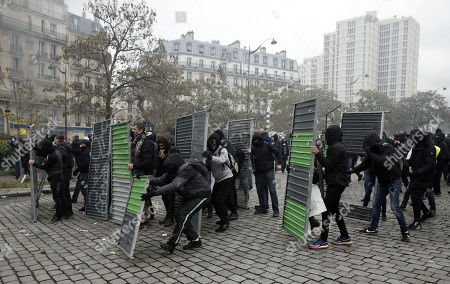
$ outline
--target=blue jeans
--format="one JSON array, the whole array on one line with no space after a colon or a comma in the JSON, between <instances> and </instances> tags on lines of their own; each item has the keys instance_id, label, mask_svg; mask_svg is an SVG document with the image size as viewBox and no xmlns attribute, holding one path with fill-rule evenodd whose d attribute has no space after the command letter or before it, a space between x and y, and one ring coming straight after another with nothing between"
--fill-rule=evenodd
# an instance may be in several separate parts
<instances>
[{"instance_id":1,"label":"blue jeans","mask_svg":"<svg viewBox=\"0 0 450 284\"><path fill-rule=\"evenodd\" d=\"M255 180L257 191L260 206L262 210L268 210L268 190L270 193L271 200L273 212L279 212L278 201L276 190L276 185L275 180L274 169L264 173L259 172L255 172Z\"/></svg>"},{"instance_id":2,"label":"blue jeans","mask_svg":"<svg viewBox=\"0 0 450 284\"><path fill-rule=\"evenodd\" d=\"M430 210L432 210L436 211L436 207L435 198L432 188L430 188L426 190L425 194L427 197L429 202Z\"/></svg>"},{"instance_id":3,"label":"blue jeans","mask_svg":"<svg viewBox=\"0 0 450 284\"><path fill-rule=\"evenodd\" d=\"M20 170L20 163L18 160L17 163L16 161L14 165L15 167L15 179L18 180L20 176L21 171Z\"/></svg>"},{"instance_id":4,"label":"blue jeans","mask_svg":"<svg viewBox=\"0 0 450 284\"><path fill-rule=\"evenodd\" d=\"M406 207L409 199L411 195L411 190L410 186L408 186L403 197L402 203L401 205L402 207Z\"/></svg>"},{"instance_id":5,"label":"blue jeans","mask_svg":"<svg viewBox=\"0 0 450 284\"><path fill-rule=\"evenodd\" d=\"M399 206L400 202L399 198L401 188L402 184L400 178L390 184L386 185L382 185L379 183L376 191L375 196L374 204L372 214L372 219L370 227L372 229L377 229L381 212L380 211L383 201L389 193L390 195L390 201L391 209L395 215L400 226L401 232L404 233L408 231L405 218Z\"/></svg>"},{"instance_id":6,"label":"blue jeans","mask_svg":"<svg viewBox=\"0 0 450 284\"><path fill-rule=\"evenodd\" d=\"M375 182L375 178L369 174L368 170L367 169L364 173L364 180L365 194L363 204L364 207L367 207L369 202L370 202L370 198L372 191L373 186L374 188ZM383 217L386 217L386 205L387 203L386 198L385 196L382 200L381 209L381 213Z\"/></svg>"}]
</instances>

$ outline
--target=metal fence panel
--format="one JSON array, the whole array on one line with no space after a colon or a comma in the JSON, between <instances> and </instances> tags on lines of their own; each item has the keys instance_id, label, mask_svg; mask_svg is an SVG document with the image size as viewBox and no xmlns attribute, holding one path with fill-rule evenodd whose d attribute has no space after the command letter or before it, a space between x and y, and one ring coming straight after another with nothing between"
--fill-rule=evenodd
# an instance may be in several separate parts
<instances>
[{"instance_id":1,"label":"metal fence panel","mask_svg":"<svg viewBox=\"0 0 450 284\"><path fill-rule=\"evenodd\" d=\"M176 119L175 143L175 145L180 152L183 159L188 160L191 158L192 137L193 133L192 134L193 122L193 118L192 114L187 116L181 117Z\"/></svg>"},{"instance_id":2,"label":"metal fence panel","mask_svg":"<svg viewBox=\"0 0 450 284\"><path fill-rule=\"evenodd\" d=\"M110 156L111 152L110 141L110 120L105 121L94 124L93 131L93 140L91 149L89 175L88 178L88 187L85 206L86 210L86 216L107 220L109 213L110 185Z\"/></svg>"},{"instance_id":3,"label":"metal fence panel","mask_svg":"<svg viewBox=\"0 0 450 284\"><path fill-rule=\"evenodd\" d=\"M237 149L239 149L245 154L243 163L239 167L239 171L238 178L236 182L238 206L243 208L247 208L249 197L249 191L251 176L252 174L250 168L250 156L245 149L251 147L251 141L254 125L254 119L241 119L243 120L228 121L228 139L233 145Z\"/></svg>"},{"instance_id":4,"label":"metal fence panel","mask_svg":"<svg viewBox=\"0 0 450 284\"><path fill-rule=\"evenodd\" d=\"M370 133L379 133L382 137L383 127L384 112L355 112L347 113L343 112L341 122L341 127L343 134L343 143L345 146L348 154L354 154L361 155L365 153L363 149L363 143L364 137Z\"/></svg>"},{"instance_id":5,"label":"metal fence panel","mask_svg":"<svg viewBox=\"0 0 450 284\"><path fill-rule=\"evenodd\" d=\"M111 174L112 202L111 206L112 214L112 221L118 224L122 224L123 218L126 208L131 187L131 173L128 167L130 160L129 137L129 123L123 123L111 126L111 140L112 154L111 161L112 165Z\"/></svg>"},{"instance_id":6,"label":"metal fence panel","mask_svg":"<svg viewBox=\"0 0 450 284\"><path fill-rule=\"evenodd\" d=\"M129 196L126 206L126 210L124 214L119 242L119 246L124 252L128 257L132 258L133 256L139 231L140 225L140 220L142 215L145 202L141 201L141 196L147 188L149 183L149 178L140 177L142 178L133 178L133 182Z\"/></svg>"},{"instance_id":7,"label":"metal fence panel","mask_svg":"<svg viewBox=\"0 0 450 284\"><path fill-rule=\"evenodd\" d=\"M314 156L311 152L311 147L314 145L315 135L317 128L318 106L318 100L314 99L295 104L292 131L292 135L289 159L290 171L287 178L286 193L283 220L283 228L298 238L304 240L304 237L308 230L309 206L311 195L312 179L314 168Z\"/></svg>"}]
</instances>

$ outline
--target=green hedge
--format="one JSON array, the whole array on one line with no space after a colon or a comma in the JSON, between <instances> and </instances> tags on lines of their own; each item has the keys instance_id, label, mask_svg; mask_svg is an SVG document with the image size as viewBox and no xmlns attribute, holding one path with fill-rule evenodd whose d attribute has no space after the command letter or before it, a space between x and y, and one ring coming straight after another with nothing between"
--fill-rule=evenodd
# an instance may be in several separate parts
<instances>
[{"instance_id":1,"label":"green hedge","mask_svg":"<svg viewBox=\"0 0 450 284\"><path fill-rule=\"evenodd\" d=\"M0 161L5 157L9 156L10 155L10 151L9 142L8 140L0 140Z\"/></svg>"}]
</instances>

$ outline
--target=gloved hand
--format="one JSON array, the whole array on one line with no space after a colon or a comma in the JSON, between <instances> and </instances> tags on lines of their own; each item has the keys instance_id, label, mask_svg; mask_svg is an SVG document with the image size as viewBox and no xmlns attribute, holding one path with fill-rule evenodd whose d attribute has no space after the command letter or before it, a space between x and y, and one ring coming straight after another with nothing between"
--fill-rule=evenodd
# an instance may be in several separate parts
<instances>
[{"instance_id":1,"label":"gloved hand","mask_svg":"<svg viewBox=\"0 0 450 284\"><path fill-rule=\"evenodd\" d=\"M417 172L409 172L409 177L417 177L418 176Z\"/></svg>"},{"instance_id":2,"label":"gloved hand","mask_svg":"<svg viewBox=\"0 0 450 284\"><path fill-rule=\"evenodd\" d=\"M409 182L407 178L408 177L404 177L402 178L403 184L405 187L406 189L409 185Z\"/></svg>"},{"instance_id":3,"label":"gloved hand","mask_svg":"<svg viewBox=\"0 0 450 284\"><path fill-rule=\"evenodd\" d=\"M157 195L156 192L158 191L154 190L151 190L146 193L141 195L141 199L142 201L146 201L150 199L152 197Z\"/></svg>"}]
</instances>

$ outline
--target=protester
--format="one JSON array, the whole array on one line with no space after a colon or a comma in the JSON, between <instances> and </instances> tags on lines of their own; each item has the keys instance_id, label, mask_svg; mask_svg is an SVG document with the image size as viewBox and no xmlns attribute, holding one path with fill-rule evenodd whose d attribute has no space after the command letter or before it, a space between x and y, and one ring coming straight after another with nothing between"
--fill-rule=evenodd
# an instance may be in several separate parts
<instances>
[{"instance_id":1,"label":"protester","mask_svg":"<svg viewBox=\"0 0 450 284\"><path fill-rule=\"evenodd\" d=\"M400 207L400 194L402 182L401 177L401 156L390 143L383 142L376 133L371 133L366 136L363 142L363 147L368 157L363 162L350 172L354 173L369 169L376 177L378 181L378 186L375 194L374 203L372 211L372 219L369 227L360 231L363 233L372 234L377 233L383 200L389 193L390 199L391 209L395 215L400 226L402 237L402 241L409 242L410 238L408 229L405 218Z\"/></svg>"},{"instance_id":2,"label":"protester","mask_svg":"<svg viewBox=\"0 0 450 284\"><path fill-rule=\"evenodd\" d=\"M288 157L289 157L289 146L287 141L284 137L281 142L281 160L282 170L281 168L282 173L284 173L286 169Z\"/></svg>"},{"instance_id":3,"label":"protester","mask_svg":"<svg viewBox=\"0 0 450 284\"><path fill-rule=\"evenodd\" d=\"M128 164L128 169L132 170L132 175L136 177L146 176L150 176L154 175L157 168L158 156L157 157L158 149L156 142L154 141L156 137L145 131L145 123L141 122L137 122L133 127L131 147L131 155L132 163ZM151 201L149 198L145 204L141 224L147 224L150 220L154 219L154 214Z\"/></svg>"},{"instance_id":4,"label":"protester","mask_svg":"<svg viewBox=\"0 0 450 284\"><path fill-rule=\"evenodd\" d=\"M81 153L80 144L80 140L78 135L75 135L73 140L71 144L72 148L72 153L75 160L75 165L77 162L77 161L80 157Z\"/></svg>"},{"instance_id":5,"label":"protester","mask_svg":"<svg viewBox=\"0 0 450 284\"><path fill-rule=\"evenodd\" d=\"M414 221L407 227L411 230L421 229L421 210L425 212L428 215L433 215L426 207L422 200L422 197L428 188L432 187L436 165L436 151L432 143L432 139L431 135L424 134L418 129L413 129L410 134L410 136L418 141L411 151L411 155L408 161L408 172L410 179L410 184L413 208L414 212Z\"/></svg>"},{"instance_id":6,"label":"protester","mask_svg":"<svg viewBox=\"0 0 450 284\"><path fill-rule=\"evenodd\" d=\"M171 149L171 145L168 138L164 136L159 136L157 140L158 150L158 166L156 172L156 177L161 177L166 171L163 165L168 156ZM168 192L170 193L163 194L162 197L164 204L166 212L165 218L159 221L159 224L163 225L166 227L172 226L174 222L175 214L175 192Z\"/></svg>"},{"instance_id":7,"label":"protester","mask_svg":"<svg viewBox=\"0 0 450 284\"><path fill-rule=\"evenodd\" d=\"M62 160L63 170L64 181L62 189L62 196L64 199L64 204L68 204L68 208L64 208L70 213L65 217L69 217L73 215L72 208L72 204L70 194L70 181L72 177L72 172L74 164L72 152L72 146L68 143L64 141L64 136L57 136L55 139L56 149L60 152L62 156Z\"/></svg>"},{"instance_id":8,"label":"protester","mask_svg":"<svg viewBox=\"0 0 450 284\"><path fill-rule=\"evenodd\" d=\"M186 250L201 247L202 243L200 238L193 228L191 222L192 217L204 206L210 197L210 189L206 179L207 170L203 163L199 162L186 163L178 153L173 153L168 156L163 165L168 171L160 177L150 179L149 184L155 186L163 186L158 189L149 191L141 196L143 200L148 200L153 196L167 194L171 192L176 192L182 196L182 201L179 209L177 210L176 223L172 236L167 243L160 245L167 253L172 253L179 242L182 233L184 233L190 242L182 248Z\"/></svg>"},{"instance_id":9,"label":"protester","mask_svg":"<svg viewBox=\"0 0 450 284\"><path fill-rule=\"evenodd\" d=\"M433 191L435 195L441 195L441 185L440 187L441 180L444 170L448 165L449 156L449 152L444 133L440 132L435 134L436 146L440 148L439 149L435 149L439 151L437 162L435 175L433 183Z\"/></svg>"},{"instance_id":10,"label":"protester","mask_svg":"<svg viewBox=\"0 0 450 284\"><path fill-rule=\"evenodd\" d=\"M86 201L86 196L88 185L88 179L90 163L90 141L87 139L82 139L80 142L80 148L79 157L76 163L77 169L73 172L74 176L78 176L76 186L72 196L72 203L77 203L78 198L80 190L84 198L84 205ZM85 211L85 204L84 206L78 210L80 211Z\"/></svg>"},{"instance_id":11,"label":"protester","mask_svg":"<svg viewBox=\"0 0 450 284\"><path fill-rule=\"evenodd\" d=\"M229 220L227 206L227 200L231 198L234 182L233 174L229 166L228 150L220 145L220 138L218 134L214 133L210 135L207 141L207 150L202 155L207 159L206 166L211 169L212 175L214 177L215 181L211 198L212 203L220 220L216 222L219 226L216 230L216 232L225 232L229 227Z\"/></svg>"},{"instance_id":12,"label":"protester","mask_svg":"<svg viewBox=\"0 0 450 284\"><path fill-rule=\"evenodd\" d=\"M30 176L30 171L29 164L30 154L29 150L25 148L26 141L20 140L19 141L19 147L20 159L21 165L23 169L24 175L26 175Z\"/></svg>"},{"instance_id":13,"label":"protester","mask_svg":"<svg viewBox=\"0 0 450 284\"><path fill-rule=\"evenodd\" d=\"M63 196L63 187L64 179L63 172L62 155L50 141L44 139L36 149L36 155L46 158L43 164L38 164L33 160L29 160L29 164L35 167L46 171L47 175L47 179L50 183L50 188L51 188L56 209L55 215L53 217L50 222L55 223L61 221L62 216L67 217L73 212L66 210L71 207L70 204L66 204L66 200Z\"/></svg>"},{"instance_id":14,"label":"protester","mask_svg":"<svg viewBox=\"0 0 450 284\"><path fill-rule=\"evenodd\" d=\"M315 155L322 166L325 167L325 178L327 186L327 191L324 200L327 211L322 214L322 232L320 238L315 242L308 246L313 249L328 248L328 236L329 228L332 216L334 216L341 235L334 241L331 243L338 245L350 245L352 241L347 231L343 217L339 210L339 204L341 196L345 189L349 185L348 181L347 170L348 159L345 147L342 143L342 131L338 126L334 125L327 127L325 137L328 147L326 157L324 157L323 152L318 149L316 145L312 147L311 152Z\"/></svg>"},{"instance_id":15,"label":"protester","mask_svg":"<svg viewBox=\"0 0 450 284\"><path fill-rule=\"evenodd\" d=\"M16 157L20 154L18 152L19 146L19 144L15 136L11 136L9 146L10 144L10 155ZM18 180L21 174L20 169L20 162L18 158L17 161L14 162L15 178L16 182Z\"/></svg>"},{"instance_id":16,"label":"protester","mask_svg":"<svg viewBox=\"0 0 450 284\"><path fill-rule=\"evenodd\" d=\"M278 217L279 215L278 197L276 191L276 187L274 167L275 158L278 162L276 168L277 172L281 170L281 157L280 152L276 149L274 144L270 142L270 138L267 132L263 131L254 134L252 138L252 145L251 149L247 149L247 152L251 154L251 158L259 202L259 207L255 207L255 214L268 214L268 195L270 191L273 214L273 217Z\"/></svg>"}]
</instances>

